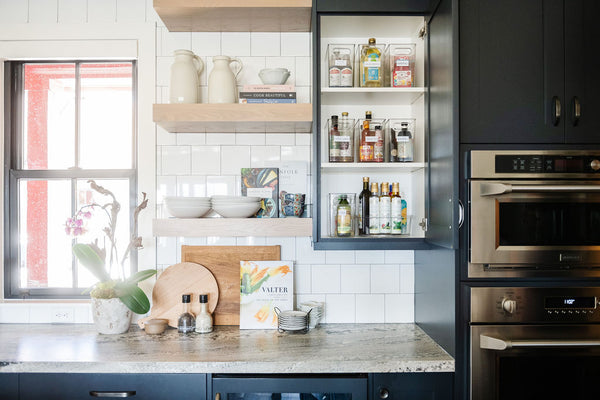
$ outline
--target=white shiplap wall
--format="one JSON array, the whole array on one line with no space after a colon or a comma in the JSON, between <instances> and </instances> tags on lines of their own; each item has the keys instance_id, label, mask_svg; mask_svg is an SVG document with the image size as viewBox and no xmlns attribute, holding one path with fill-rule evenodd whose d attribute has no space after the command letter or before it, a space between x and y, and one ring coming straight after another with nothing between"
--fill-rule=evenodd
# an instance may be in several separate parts
<instances>
[{"instance_id":1,"label":"white shiplap wall","mask_svg":"<svg viewBox=\"0 0 600 400\"><path fill-rule=\"evenodd\" d=\"M311 33L169 33L155 13L149 0L0 0L0 23L59 24L105 24L108 30L114 24L125 24L133 22L156 22L156 102L168 102L169 70L174 49L191 49L204 60L205 67L201 77L201 101L207 99L207 77L212 67L211 57L218 54L240 57L245 66L238 80L240 84L261 83L256 73L264 67L286 67L292 72L289 83L296 85L298 102L311 103ZM314 299L326 302L325 323L347 323L414 322L414 256L412 251L313 251L309 237L266 238L262 237L242 238L210 237L206 238L157 238L157 264L160 269L180 261L179 250L182 244L207 245L253 245L278 244L282 246L282 258L295 260L295 289L297 301ZM156 183L157 217L163 216L162 198L167 195L184 195L207 196L214 194L240 194L240 167L262 167L278 161L311 161L311 135L290 133L274 134L224 134L220 133L170 134L157 127L156 134ZM0 304L0 322L54 322L57 306L22 303ZM66 303L62 305L73 317L72 322L90 322L86 305Z\"/></svg>"}]
</instances>

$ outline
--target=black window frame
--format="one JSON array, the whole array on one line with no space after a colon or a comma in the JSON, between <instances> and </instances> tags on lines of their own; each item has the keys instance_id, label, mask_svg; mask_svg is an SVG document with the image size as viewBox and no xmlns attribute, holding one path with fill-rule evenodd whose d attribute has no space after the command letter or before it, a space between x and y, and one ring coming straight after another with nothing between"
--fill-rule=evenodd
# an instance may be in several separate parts
<instances>
[{"instance_id":1,"label":"black window frame","mask_svg":"<svg viewBox=\"0 0 600 400\"><path fill-rule=\"evenodd\" d=\"M3 246L4 250L4 299L37 299L42 300L65 299L80 299L89 298L89 294L82 294L82 288L19 288L19 190L18 185L20 179L71 179L71 204L72 214L76 211L76 194L77 181L85 179L129 179L129 211L132 216L137 201L138 165L138 75L137 61L130 59L69 59L67 60L40 60L4 61L4 78L5 83L4 98L4 202L3 206L4 220L3 232L4 236ZM58 64L72 63L76 65L76 106L75 117L76 143L79 139L79 114L81 90L79 68L80 64L97 63L120 63L125 62L132 64L132 169L91 169L37 170L21 168L21 149L23 105L22 99L23 87L23 65L35 63ZM137 254L134 250L130 256L130 273L137 271ZM77 261L73 256L72 281L77 283ZM130 217L129 226L130 233L135 231ZM75 161L78 162L78 150Z\"/></svg>"}]
</instances>

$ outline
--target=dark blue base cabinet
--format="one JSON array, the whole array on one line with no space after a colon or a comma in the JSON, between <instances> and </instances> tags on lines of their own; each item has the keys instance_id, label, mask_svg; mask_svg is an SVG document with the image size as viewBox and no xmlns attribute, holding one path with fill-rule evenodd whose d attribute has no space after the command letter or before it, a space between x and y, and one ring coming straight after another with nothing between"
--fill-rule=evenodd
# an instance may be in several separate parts
<instances>
[{"instance_id":1,"label":"dark blue base cabinet","mask_svg":"<svg viewBox=\"0 0 600 400\"><path fill-rule=\"evenodd\" d=\"M150 400L165 400L169 399L188 400L369 400L385 399L428 400L451 400L453 389L453 373L339 374L274 374L262 375L240 374L233 375L187 374L118 374L66 373L23 373L21 374L0 374L0 400L8 399L13 400L73 400L123 398Z\"/></svg>"}]
</instances>

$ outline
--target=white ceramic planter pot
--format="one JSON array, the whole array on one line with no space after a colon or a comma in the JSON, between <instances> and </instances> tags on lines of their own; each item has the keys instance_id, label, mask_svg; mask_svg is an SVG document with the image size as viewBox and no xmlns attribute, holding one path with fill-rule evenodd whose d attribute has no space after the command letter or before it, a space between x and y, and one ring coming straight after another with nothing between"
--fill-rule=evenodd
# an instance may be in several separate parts
<instances>
[{"instance_id":1,"label":"white ceramic planter pot","mask_svg":"<svg viewBox=\"0 0 600 400\"><path fill-rule=\"evenodd\" d=\"M98 332L102 334L119 334L127 332L131 324L133 313L119 298L104 299L92 298L91 301L93 320Z\"/></svg>"}]
</instances>

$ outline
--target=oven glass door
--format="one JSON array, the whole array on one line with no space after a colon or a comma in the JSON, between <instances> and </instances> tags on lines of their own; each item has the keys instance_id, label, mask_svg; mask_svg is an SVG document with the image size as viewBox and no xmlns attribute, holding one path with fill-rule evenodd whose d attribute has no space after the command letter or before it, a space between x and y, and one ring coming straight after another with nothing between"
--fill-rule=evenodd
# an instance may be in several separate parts
<instances>
[{"instance_id":1,"label":"oven glass door","mask_svg":"<svg viewBox=\"0 0 600 400\"><path fill-rule=\"evenodd\" d=\"M578 400L600 398L600 326L594 325L560 326L511 326L471 326L471 400L505 400L538 399L550 400L559 399Z\"/></svg>"},{"instance_id":2,"label":"oven glass door","mask_svg":"<svg viewBox=\"0 0 600 400\"><path fill-rule=\"evenodd\" d=\"M538 181L471 181L471 197L470 264L487 264L501 267L506 266L582 266L600 265L600 182Z\"/></svg>"}]
</instances>

